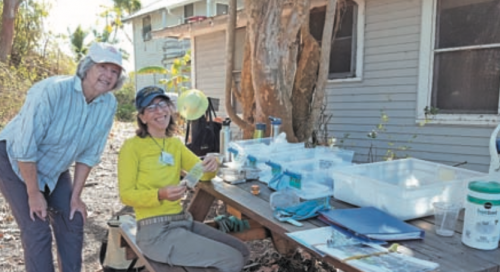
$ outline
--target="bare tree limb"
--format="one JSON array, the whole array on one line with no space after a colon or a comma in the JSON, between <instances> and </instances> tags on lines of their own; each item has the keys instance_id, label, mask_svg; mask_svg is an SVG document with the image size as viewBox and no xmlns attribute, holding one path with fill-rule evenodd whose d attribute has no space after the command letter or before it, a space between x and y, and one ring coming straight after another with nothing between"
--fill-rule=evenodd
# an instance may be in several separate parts
<instances>
[{"instance_id":1,"label":"bare tree limb","mask_svg":"<svg viewBox=\"0 0 500 272\"><path fill-rule=\"evenodd\" d=\"M226 112L230 119L241 128L252 126L239 117L235 112L234 108L232 104L232 89L237 92L234 82L233 75L234 51L235 47L235 36L236 14L237 13L236 6L236 0L229 0L228 17L228 23L226 31L226 67L225 90L225 106Z\"/></svg>"},{"instance_id":2,"label":"bare tree limb","mask_svg":"<svg viewBox=\"0 0 500 272\"><path fill-rule=\"evenodd\" d=\"M312 108L320 109L325 102L325 88L328 76L329 68L330 57L333 29L336 13L337 0L328 0L327 5L325 17L321 47L321 53L318 80L312 103ZM313 124L318 124L319 118L319 111L312 110L311 120Z\"/></svg>"}]
</instances>

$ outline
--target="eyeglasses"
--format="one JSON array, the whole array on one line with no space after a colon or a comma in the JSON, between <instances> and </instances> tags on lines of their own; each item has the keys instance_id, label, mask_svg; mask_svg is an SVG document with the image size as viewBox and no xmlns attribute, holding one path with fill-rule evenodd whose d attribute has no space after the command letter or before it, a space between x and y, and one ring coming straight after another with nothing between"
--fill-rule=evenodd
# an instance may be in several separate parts
<instances>
[{"instance_id":1,"label":"eyeglasses","mask_svg":"<svg viewBox=\"0 0 500 272\"><path fill-rule=\"evenodd\" d=\"M147 112L152 112L156 111L157 108L162 109L164 109L168 108L169 105L168 102L164 101L161 101L155 104L148 105L144 110Z\"/></svg>"}]
</instances>

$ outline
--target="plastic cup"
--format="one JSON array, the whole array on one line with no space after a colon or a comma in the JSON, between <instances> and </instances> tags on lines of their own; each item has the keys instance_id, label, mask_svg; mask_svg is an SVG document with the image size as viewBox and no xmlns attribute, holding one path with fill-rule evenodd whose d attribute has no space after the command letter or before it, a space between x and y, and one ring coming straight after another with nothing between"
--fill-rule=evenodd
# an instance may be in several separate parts
<instances>
[{"instance_id":1,"label":"plastic cup","mask_svg":"<svg viewBox=\"0 0 500 272\"><path fill-rule=\"evenodd\" d=\"M434 209L435 221L435 229L437 234L441 236L452 236L455 232L455 227L460 209L460 207L458 204L446 202L434 202L433 205Z\"/></svg>"}]
</instances>

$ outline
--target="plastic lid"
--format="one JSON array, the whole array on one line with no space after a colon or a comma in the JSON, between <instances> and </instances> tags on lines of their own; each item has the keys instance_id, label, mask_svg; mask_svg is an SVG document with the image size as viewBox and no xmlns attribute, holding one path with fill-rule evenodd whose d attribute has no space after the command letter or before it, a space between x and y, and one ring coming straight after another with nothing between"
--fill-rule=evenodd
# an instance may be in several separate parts
<instances>
[{"instance_id":1,"label":"plastic lid","mask_svg":"<svg viewBox=\"0 0 500 272\"><path fill-rule=\"evenodd\" d=\"M271 120L271 124L274 125L280 125L282 124L282 120L279 118L270 116L269 119Z\"/></svg>"},{"instance_id":2,"label":"plastic lid","mask_svg":"<svg viewBox=\"0 0 500 272\"><path fill-rule=\"evenodd\" d=\"M265 130L266 128L266 124L264 123L256 123L255 126L257 130Z\"/></svg>"},{"instance_id":3,"label":"plastic lid","mask_svg":"<svg viewBox=\"0 0 500 272\"><path fill-rule=\"evenodd\" d=\"M483 181L473 181L468 184L468 188L472 191L488 194L500 194L500 183L493 181L487 181L489 182Z\"/></svg>"}]
</instances>

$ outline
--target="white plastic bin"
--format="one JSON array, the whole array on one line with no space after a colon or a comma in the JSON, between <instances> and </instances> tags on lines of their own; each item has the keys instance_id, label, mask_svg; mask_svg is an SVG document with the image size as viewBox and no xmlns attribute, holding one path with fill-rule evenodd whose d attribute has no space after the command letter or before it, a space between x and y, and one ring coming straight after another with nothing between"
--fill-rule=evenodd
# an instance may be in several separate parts
<instances>
[{"instance_id":1,"label":"white plastic bin","mask_svg":"<svg viewBox=\"0 0 500 272\"><path fill-rule=\"evenodd\" d=\"M469 179L486 175L483 173L412 158L399 160L371 163L338 168L332 171L332 176L335 181L334 192L334 198L358 206L374 206L391 214L399 219L406 220L427 216L433 214L432 203L438 201L448 201L462 204L465 196L465 184Z\"/></svg>"},{"instance_id":2,"label":"white plastic bin","mask_svg":"<svg viewBox=\"0 0 500 272\"><path fill-rule=\"evenodd\" d=\"M258 139L253 139L233 141L229 145L229 152L233 154L233 160L246 162L250 166L256 167L258 163L263 163L268 160L270 154L285 152L287 151L304 149L304 143L289 143L284 140L278 140L274 138L262 138Z\"/></svg>"},{"instance_id":3,"label":"white plastic bin","mask_svg":"<svg viewBox=\"0 0 500 272\"><path fill-rule=\"evenodd\" d=\"M266 183L275 175L282 173L285 168L296 169L296 165L300 169L306 169L314 170L312 166L317 164L319 169L324 169L338 166L339 165L350 165L355 151L341 149L333 150L328 147L317 147L315 148L305 148L301 150L294 150L286 152L270 154L269 156L269 160L264 163L268 166L263 168L262 177L262 181Z\"/></svg>"}]
</instances>

